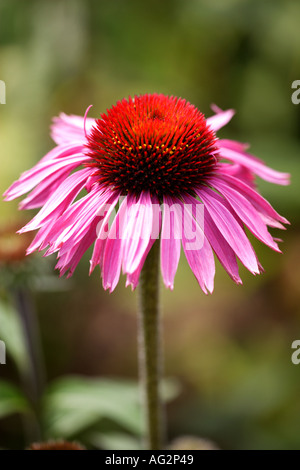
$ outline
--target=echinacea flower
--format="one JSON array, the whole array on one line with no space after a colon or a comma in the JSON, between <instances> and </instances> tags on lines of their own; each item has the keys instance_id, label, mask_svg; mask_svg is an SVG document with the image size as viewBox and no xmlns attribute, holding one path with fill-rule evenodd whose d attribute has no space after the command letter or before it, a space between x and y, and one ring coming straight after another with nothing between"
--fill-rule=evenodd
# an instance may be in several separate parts
<instances>
[{"instance_id":1,"label":"echinacea flower","mask_svg":"<svg viewBox=\"0 0 300 470\"><path fill-rule=\"evenodd\" d=\"M127 277L127 284L135 288L145 259L156 238L160 238L161 270L164 284L172 289L182 247L188 262L203 291L213 292L215 269L214 252L230 277L237 283L241 283L237 259L253 274L261 273L262 268L245 232L246 227L261 241L275 251L280 251L276 242L268 230L268 226L282 229L288 221L276 212L258 192L255 185L255 176L276 184L285 185L289 183L289 175L272 169L246 151L247 145L231 140L217 139L216 132L230 121L234 110L223 111L214 106L215 115L207 119L198 109L184 99L156 94L146 94L122 100L97 119L62 114L53 121L52 136L57 146L30 170L25 172L4 194L6 201L11 200L30 192L20 204L21 209L42 208L38 213L20 232L39 230L27 253L47 248L45 256L57 252L59 273L72 275L83 254L94 243L90 271L100 265L104 288L113 291L117 284L122 270ZM193 244L192 235L198 243Z\"/></svg>"}]
</instances>

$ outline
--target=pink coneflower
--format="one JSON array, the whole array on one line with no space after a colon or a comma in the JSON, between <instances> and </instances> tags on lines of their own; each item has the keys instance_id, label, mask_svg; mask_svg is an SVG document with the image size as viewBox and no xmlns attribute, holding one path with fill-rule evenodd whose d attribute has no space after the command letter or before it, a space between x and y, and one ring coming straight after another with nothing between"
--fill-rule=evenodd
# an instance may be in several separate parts
<instances>
[{"instance_id":1,"label":"pink coneflower","mask_svg":"<svg viewBox=\"0 0 300 470\"><path fill-rule=\"evenodd\" d=\"M214 252L229 275L236 283L241 283L237 259L253 274L259 274L262 269L245 231L245 226L261 241L276 251L281 251L266 227L284 228L282 224L287 223L257 191L254 179L256 175L267 181L282 185L288 184L290 175L275 171L246 151L246 145L231 140L217 139L215 132L228 123L234 114L232 110L223 111L215 107L215 115L207 119L198 109L183 99L156 94L147 94L121 100L97 120L62 114L53 121L52 136L57 146L30 170L24 173L5 193L5 199L9 201L31 191L20 205L21 209L42 208L38 213L20 232L40 229L26 253L47 248L45 256L56 252L58 256L57 268L64 274L72 275L83 254L94 243L90 272L98 265L101 269L104 288L113 291L117 284L122 270L127 275L127 284L135 288L146 257L156 238L160 237L161 271L165 285L172 289L182 246L188 262L203 291L212 293L215 273ZM193 245L190 234L202 242Z\"/></svg>"}]
</instances>

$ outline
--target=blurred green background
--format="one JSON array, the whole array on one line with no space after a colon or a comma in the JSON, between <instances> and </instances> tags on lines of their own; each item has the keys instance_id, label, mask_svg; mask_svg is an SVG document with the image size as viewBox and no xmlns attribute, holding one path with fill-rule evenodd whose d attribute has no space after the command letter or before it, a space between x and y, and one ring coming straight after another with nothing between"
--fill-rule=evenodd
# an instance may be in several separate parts
<instances>
[{"instance_id":1,"label":"blurred green background","mask_svg":"<svg viewBox=\"0 0 300 470\"><path fill-rule=\"evenodd\" d=\"M234 119L218 135L251 143L251 151L275 168L292 174L292 186L281 187L258 181L262 193L292 224L285 233L273 232L274 236L284 238L281 256L251 238L266 273L253 277L241 267L243 286L235 286L218 264L213 296L204 296L182 256L173 293L162 287L166 376L176 380L169 386L168 433L169 441L183 434L211 438L221 449L300 449L300 367L291 362L291 343L300 337L300 242L299 139L300 107L291 102L292 82L300 78L300 3L293 0L153 0L149 1L131 0L0 0L0 79L6 82L6 105L0 105L1 193L25 170L32 166L54 145L49 136L51 117L61 112L83 115L88 105L94 104L89 116L98 116L122 97L148 92L157 92L184 97L210 116L210 103L237 110ZM43 437L63 437L80 440L91 448L133 448L139 430L134 391L137 377L136 322L136 294L125 288L124 277L112 296L102 290L99 271L88 277L89 255L85 256L71 280L59 279L51 272L56 260L43 258L38 254L26 262L1 262L0 339L6 340L8 351L7 364L0 367L0 447L23 448L31 438L25 412L28 406L23 398L26 345L18 328L18 295L29 287L37 315L45 364L41 388L50 383L44 409L36 411L41 416ZM2 232L10 224L21 224L20 219L32 215L17 213L17 202L0 202ZM0 249L13 243L13 235L0 238ZM106 392L112 403L98 404ZM80 415L65 416L67 406Z\"/></svg>"}]
</instances>

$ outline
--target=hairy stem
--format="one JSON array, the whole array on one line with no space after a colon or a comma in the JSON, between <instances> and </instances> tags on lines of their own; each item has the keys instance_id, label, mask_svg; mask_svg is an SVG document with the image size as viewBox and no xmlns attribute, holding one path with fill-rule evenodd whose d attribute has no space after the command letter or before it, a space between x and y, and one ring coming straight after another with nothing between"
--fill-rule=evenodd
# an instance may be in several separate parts
<instances>
[{"instance_id":1,"label":"hairy stem","mask_svg":"<svg viewBox=\"0 0 300 470\"><path fill-rule=\"evenodd\" d=\"M148 450L162 449L164 435L163 410L160 394L160 383L162 372L161 330L160 323L159 294L159 244L156 240L150 251L143 266L140 278L139 287L139 329L138 340L140 377L143 395L145 420L145 445Z\"/></svg>"}]
</instances>

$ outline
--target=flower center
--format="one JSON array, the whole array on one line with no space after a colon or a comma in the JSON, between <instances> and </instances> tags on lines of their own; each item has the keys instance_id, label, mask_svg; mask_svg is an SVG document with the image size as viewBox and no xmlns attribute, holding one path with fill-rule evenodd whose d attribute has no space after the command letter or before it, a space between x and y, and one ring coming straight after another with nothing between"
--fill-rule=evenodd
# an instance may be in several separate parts
<instances>
[{"instance_id":1,"label":"flower center","mask_svg":"<svg viewBox=\"0 0 300 470\"><path fill-rule=\"evenodd\" d=\"M92 158L88 165L94 167L99 178L99 184L118 190L123 196L129 193L138 196L143 191L148 191L159 198L165 195L174 196L179 196L184 193L193 194L195 188L204 183L215 167L217 160L216 136L207 124L203 114L191 104L180 98L166 96L159 94L148 94L122 100L110 109L97 120L88 138L86 154Z\"/></svg>"}]
</instances>

